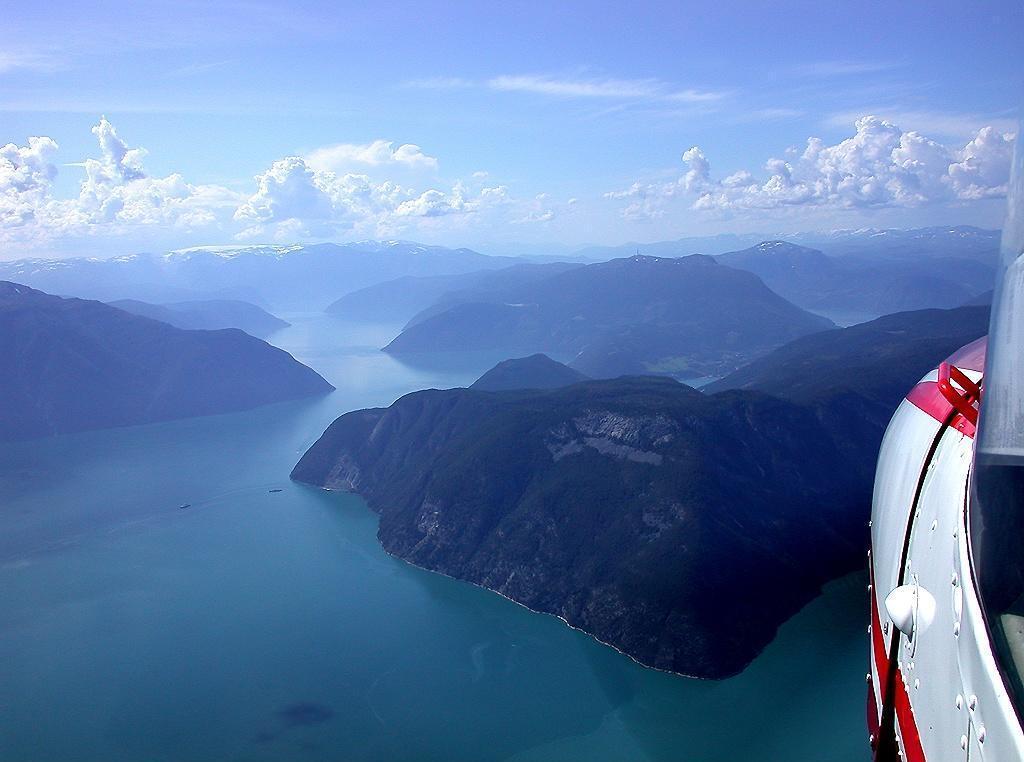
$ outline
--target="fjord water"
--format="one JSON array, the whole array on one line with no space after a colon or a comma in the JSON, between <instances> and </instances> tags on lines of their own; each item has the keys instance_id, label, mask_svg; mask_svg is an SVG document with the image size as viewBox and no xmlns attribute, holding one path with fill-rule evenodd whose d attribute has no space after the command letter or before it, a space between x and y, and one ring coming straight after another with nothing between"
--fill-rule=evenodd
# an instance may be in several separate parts
<instances>
[{"instance_id":1,"label":"fjord water","mask_svg":"<svg viewBox=\"0 0 1024 762\"><path fill-rule=\"evenodd\" d=\"M260 760L516 760L866 760L864 579L840 580L783 627L776 641L739 677L720 682L696 681L648 670L549 616L538 615L484 590L409 566L383 553L375 538L377 519L358 497L295 485L287 479L292 465L335 416L350 409L382 405L415 388L466 385L501 357L479 358L478 367L411 369L376 350L396 333L392 327L342 324L324 316L300 315L270 340L323 374L339 390L323 398L281 404L250 412L0 445L0 759L18 762Z\"/></svg>"}]
</instances>

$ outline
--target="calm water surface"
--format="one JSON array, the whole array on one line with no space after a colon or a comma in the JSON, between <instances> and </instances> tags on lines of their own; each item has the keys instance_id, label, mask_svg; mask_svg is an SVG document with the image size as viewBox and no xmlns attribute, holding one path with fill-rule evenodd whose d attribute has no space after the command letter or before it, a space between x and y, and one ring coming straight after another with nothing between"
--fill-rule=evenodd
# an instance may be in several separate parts
<instances>
[{"instance_id":1,"label":"calm water surface","mask_svg":"<svg viewBox=\"0 0 1024 762\"><path fill-rule=\"evenodd\" d=\"M538 615L475 587L410 567L384 554L375 540L377 519L356 496L322 492L288 482L290 467L336 415L352 409L387 404L411 389L465 385L499 358L480 358L478 367L414 369L375 350L394 335L396 327L347 325L320 316L299 315L271 341L319 371L339 389L325 397L238 414L45 439L0 447L0 761L17 762L260 760L439 760L591 761L648 760L866 760L864 579L843 579L783 627L779 637L742 676L714 684L649 671L548 616Z\"/></svg>"}]
</instances>

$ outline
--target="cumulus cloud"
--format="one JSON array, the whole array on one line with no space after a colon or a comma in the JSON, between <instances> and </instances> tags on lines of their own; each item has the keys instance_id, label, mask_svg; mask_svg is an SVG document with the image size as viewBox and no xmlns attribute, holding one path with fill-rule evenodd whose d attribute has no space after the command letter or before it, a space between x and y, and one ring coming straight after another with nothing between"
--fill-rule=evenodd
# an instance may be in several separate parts
<instances>
[{"instance_id":1,"label":"cumulus cloud","mask_svg":"<svg viewBox=\"0 0 1024 762\"><path fill-rule=\"evenodd\" d=\"M1012 142L1007 134L1001 134L991 127L985 127L958 153L957 161L950 165L948 172L960 198L972 199L1002 196L1006 194L1009 178L1012 155Z\"/></svg>"},{"instance_id":2,"label":"cumulus cloud","mask_svg":"<svg viewBox=\"0 0 1024 762\"><path fill-rule=\"evenodd\" d=\"M268 170L256 177L257 191L235 210L234 219L250 225L243 233L245 237L262 231L265 225L281 226L285 229L305 226L307 235L315 228L335 224L335 209L328 182L334 176L329 173L312 169L301 157L294 156L275 161Z\"/></svg>"},{"instance_id":3,"label":"cumulus cloud","mask_svg":"<svg viewBox=\"0 0 1024 762\"><path fill-rule=\"evenodd\" d=\"M294 240L333 237L346 233L363 236L386 236L464 226L474 219L489 225L548 218L545 197L521 201L513 198L506 186L489 183L487 172L476 172L469 179L446 186L419 188L386 178L389 168L436 169L438 161L416 145L377 140L367 144L334 144L305 156L289 156L275 161L254 179L256 188L246 195L218 185L196 185L176 173L163 177L150 176L145 169L146 150L131 146L105 117L92 130L97 142L96 155L71 165L84 173L76 196L61 198L54 196L58 145L49 137L33 137L23 146L8 144L0 149L0 244L38 244L91 237L131 235L138 241L144 230L161 231L171 238L184 233L201 233L208 237L233 236L240 239Z\"/></svg>"},{"instance_id":4,"label":"cumulus cloud","mask_svg":"<svg viewBox=\"0 0 1024 762\"><path fill-rule=\"evenodd\" d=\"M472 211L472 204L468 204L463 196L461 187L457 187L449 194L433 189L424 192L417 197L403 202L396 208L395 215L400 216L437 217L447 215Z\"/></svg>"},{"instance_id":5,"label":"cumulus cloud","mask_svg":"<svg viewBox=\"0 0 1024 762\"><path fill-rule=\"evenodd\" d=\"M988 127L982 129L963 147L948 146L872 115L856 119L854 135L831 146L818 138L810 138L802 151L792 149L786 157L767 160L761 180L745 169L718 180L712 177L710 161L698 146L691 147L681 156L687 171L675 181L666 183L635 183L627 189L604 194L608 199L627 199L631 202L621 212L628 218L652 218L662 215L669 200L681 195L692 199L692 209L712 211L754 209L764 210L808 206L836 209L914 207L943 202L961 202L1006 195L1013 136Z\"/></svg>"},{"instance_id":6,"label":"cumulus cloud","mask_svg":"<svg viewBox=\"0 0 1024 762\"><path fill-rule=\"evenodd\" d=\"M319 148L311 152L306 158L308 164L317 169L339 172L358 167L377 167L395 165L410 168L436 169L438 165L437 159L424 153L417 144L403 144L395 148L393 141L377 140L367 144L338 144Z\"/></svg>"},{"instance_id":7,"label":"cumulus cloud","mask_svg":"<svg viewBox=\"0 0 1024 762\"><path fill-rule=\"evenodd\" d=\"M86 167L90 174L102 175L105 180L110 182L127 181L145 178L145 174L142 167L142 162L147 153L145 149L137 148L132 149L118 136L114 127L104 116L99 123L90 130L98 138L102 159L90 159L86 161Z\"/></svg>"},{"instance_id":8,"label":"cumulus cloud","mask_svg":"<svg viewBox=\"0 0 1024 762\"><path fill-rule=\"evenodd\" d=\"M485 211L515 205L504 186L484 187L472 190L458 181L450 190L428 189L421 192L390 181L377 182L365 174L339 174L313 167L302 157L288 157L274 163L268 171L256 177L258 191L237 208L234 219L248 226L236 236L246 240L268 236L283 240L299 237L328 237L342 231L354 231L362 235L390 235L425 225L436 225L439 218L467 217Z\"/></svg>"},{"instance_id":9,"label":"cumulus cloud","mask_svg":"<svg viewBox=\"0 0 1024 762\"><path fill-rule=\"evenodd\" d=\"M0 149L0 241L35 242L71 235L117 234L128 227L140 225L163 225L181 228L201 227L212 224L221 213L238 203L234 194L217 186L196 186L188 183L177 173L162 178L146 176L143 166L144 150L130 147L119 137L113 126L104 117L92 130L98 141L99 156L80 163L85 173L77 197L59 199L53 196L53 182L58 172L54 159L59 146L49 137L30 137L27 146L8 145Z\"/></svg>"},{"instance_id":10,"label":"cumulus cloud","mask_svg":"<svg viewBox=\"0 0 1024 762\"><path fill-rule=\"evenodd\" d=\"M147 153L143 148L130 148L104 116L92 130L97 139L100 157L87 159L82 164L86 175L81 184L78 198L65 202L56 202L51 206L56 218L51 221L58 227L65 226L78 230L86 226L121 225L165 225L192 228L210 225L237 203L237 196L221 186L199 186L188 183L177 173L162 177L148 176L142 163Z\"/></svg>"},{"instance_id":11,"label":"cumulus cloud","mask_svg":"<svg viewBox=\"0 0 1024 762\"><path fill-rule=\"evenodd\" d=\"M36 218L37 211L43 208L49 199L52 182L58 172L52 160L58 149L57 143L48 137L30 137L27 147L8 144L0 148L0 229L24 226Z\"/></svg>"}]
</instances>

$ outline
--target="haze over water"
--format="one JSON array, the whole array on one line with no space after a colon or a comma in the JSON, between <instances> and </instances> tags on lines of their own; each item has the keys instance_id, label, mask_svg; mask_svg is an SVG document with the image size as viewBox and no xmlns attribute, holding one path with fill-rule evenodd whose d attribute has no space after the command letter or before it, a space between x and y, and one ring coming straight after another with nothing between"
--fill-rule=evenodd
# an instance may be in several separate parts
<instances>
[{"instance_id":1,"label":"haze over water","mask_svg":"<svg viewBox=\"0 0 1024 762\"><path fill-rule=\"evenodd\" d=\"M398 328L348 325L320 315L285 315L294 325L270 338L339 387L332 395L243 413L0 445L0 759L18 762L61 761L338 760L866 760L864 596L862 578L842 580L783 627L776 642L740 677L718 683L685 679L649 670L550 617L535 614L487 591L409 566L383 553L376 539L377 518L357 496L324 492L289 482L290 467L336 416L348 410L383 405L414 389L468 384L500 357L480 358L478 368L414 370L377 351Z\"/></svg>"}]
</instances>

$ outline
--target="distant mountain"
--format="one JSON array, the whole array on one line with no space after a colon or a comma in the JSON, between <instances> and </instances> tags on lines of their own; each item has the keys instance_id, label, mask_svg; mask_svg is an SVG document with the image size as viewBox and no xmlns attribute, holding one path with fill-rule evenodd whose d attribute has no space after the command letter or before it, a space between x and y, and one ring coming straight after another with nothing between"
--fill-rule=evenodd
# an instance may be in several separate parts
<instances>
[{"instance_id":1,"label":"distant mountain","mask_svg":"<svg viewBox=\"0 0 1024 762\"><path fill-rule=\"evenodd\" d=\"M705 388L708 393L733 389L756 390L795 401L810 402L840 390L855 391L882 402L891 411L908 390L906 378L913 383L955 350L987 333L989 314L988 306L971 306L947 310L929 309L888 315L869 322L801 337L779 348Z\"/></svg>"},{"instance_id":2,"label":"distant mountain","mask_svg":"<svg viewBox=\"0 0 1024 762\"><path fill-rule=\"evenodd\" d=\"M830 257L818 250L783 241L766 241L745 250L721 254L717 258L719 262L755 273L773 290L803 308L833 317L846 315L871 317L894 312L936 307L951 308L962 304L973 295L991 286L994 278L994 268L976 260L933 257L914 259L861 258L856 256Z\"/></svg>"},{"instance_id":3,"label":"distant mountain","mask_svg":"<svg viewBox=\"0 0 1024 762\"><path fill-rule=\"evenodd\" d=\"M979 294L964 302L963 306L991 306L994 296L994 289L990 289Z\"/></svg>"},{"instance_id":4,"label":"distant mountain","mask_svg":"<svg viewBox=\"0 0 1024 762\"><path fill-rule=\"evenodd\" d=\"M552 262L548 263L533 263L516 265L500 270L483 273L472 284L444 293L429 306L410 317L406 327L414 325L460 304L487 303L499 303L510 293L521 290L550 277L582 267L586 263L572 262Z\"/></svg>"},{"instance_id":5,"label":"distant mountain","mask_svg":"<svg viewBox=\"0 0 1024 762\"><path fill-rule=\"evenodd\" d=\"M0 355L5 365L0 377L0 441L242 410L265 404L324 393L334 388L316 373L293 359L290 355L236 329L209 331L183 330L94 301L58 298L15 283L0 282Z\"/></svg>"},{"instance_id":6,"label":"distant mountain","mask_svg":"<svg viewBox=\"0 0 1024 762\"><path fill-rule=\"evenodd\" d=\"M405 323L417 315L432 314L456 303L479 300L491 292L527 283L580 266L580 263L525 263L499 269L457 274L425 277L408 276L378 284L345 295L327 307L326 312L352 320Z\"/></svg>"},{"instance_id":7,"label":"distant mountain","mask_svg":"<svg viewBox=\"0 0 1024 762\"><path fill-rule=\"evenodd\" d=\"M558 358L573 358L573 368L593 377L656 372L690 376L717 375L796 337L831 326L830 321L799 309L770 290L754 275L718 264L713 258L697 256L675 259L639 256L574 268L543 279L477 296L483 301L462 302L422 320L418 315L384 351L400 356L439 352L498 350L514 355L543 352Z\"/></svg>"},{"instance_id":8,"label":"distant mountain","mask_svg":"<svg viewBox=\"0 0 1024 762\"><path fill-rule=\"evenodd\" d=\"M814 408L847 453L849 462L868 474L873 473L875 454L883 432L895 408L913 384L956 349L988 333L989 307L962 307L950 310L925 310L888 315L870 322L802 337L774 351L703 389L707 393L736 389L759 391ZM863 443L851 449L849 442ZM867 460L859 461L858 454L866 456Z\"/></svg>"},{"instance_id":9,"label":"distant mountain","mask_svg":"<svg viewBox=\"0 0 1024 762\"><path fill-rule=\"evenodd\" d=\"M255 305L236 300L213 300L178 302L166 304L155 304L134 300L118 300L108 304L125 311L164 322L179 328L191 330L214 330L226 328L237 328L259 338L264 338L274 332L289 326L289 324Z\"/></svg>"},{"instance_id":10,"label":"distant mountain","mask_svg":"<svg viewBox=\"0 0 1024 762\"><path fill-rule=\"evenodd\" d=\"M326 307L325 312L350 320L387 323L391 322L404 324L414 315L430 306L445 293L474 283L479 276L479 272L452 275L422 276L405 276L375 284L346 294Z\"/></svg>"},{"instance_id":11,"label":"distant mountain","mask_svg":"<svg viewBox=\"0 0 1024 762\"><path fill-rule=\"evenodd\" d=\"M861 565L878 444L896 404L920 377L948 354L987 331L985 308L904 313L799 338L713 386L717 393L704 394L665 378L627 378L584 382L553 390L482 392L475 389L431 390L405 396L388 408L351 412L337 419L299 461L291 477L308 484L359 492L380 515L379 538L386 550L415 564L492 589L535 610L555 614L650 666L715 679L737 673L771 640L778 626L815 595L821 583Z\"/></svg>"},{"instance_id":12,"label":"distant mountain","mask_svg":"<svg viewBox=\"0 0 1024 762\"><path fill-rule=\"evenodd\" d=\"M591 246L576 250L573 255L581 258L602 261L638 255L662 257L679 257L700 254L714 255L743 248L757 244L771 236L756 234L722 234L711 236L681 238L676 240L647 243L630 242L625 244L613 246Z\"/></svg>"},{"instance_id":13,"label":"distant mountain","mask_svg":"<svg viewBox=\"0 0 1024 762\"><path fill-rule=\"evenodd\" d=\"M537 354L526 357L503 361L487 372L468 388L480 391L500 391L534 389L554 389L588 380L587 376L542 354Z\"/></svg>"},{"instance_id":14,"label":"distant mountain","mask_svg":"<svg viewBox=\"0 0 1024 762\"><path fill-rule=\"evenodd\" d=\"M424 391L408 395L389 408L352 412L338 419L296 465L292 478L320 486L358 491L381 516L379 537L386 550L415 564L493 589L535 610L553 613L648 665L700 677L722 678L740 671L773 637L777 626L810 599L828 577L857 565L866 506L854 504L838 451L810 411L757 393L732 393L711 398L667 378L624 378L582 383L551 391L485 393L473 390Z\"/></svg>"},{"instance_id":15,"label":"distant mountain","mask_svg":"<svg viewBox=\"0 0 1024 762\"><path fill-rule=\"evenodd\" d=\"M840 257L883 258L919 260L923 258L953 258L977 260L991 266L997 263L1001 231L983 229L970 226L936 226L916 229L875 229L841 230L824 233L801 233L793 235L779 236L789 241L820 249L829 255Z\"/></svg>"},{"instance_id":16,"label":"distant mountain","mask_svg":"<svg viewBox=\"0 0 1024 762\"><path fill-rule=\"evenodd\" d=\"M871 259L890 259L955 258L976 260L992 266L997 260L1001 231L981 229L969 226L951 226L910 229L879 229L869 228L823 232L727 234L648 243L629 243L618 246L593 246L577 250L575 255L603 259L619 258L637 253L656 256L675 257L693 254L719 254L748 248L766 240L780 240L820 250L831 256Z\"/></svg>"},{"instance_id":17,"label":"distant mountain","mask_svg":"<svg viewBox=\"0 0 1024 762\"><path fill-rule=\"evenodd\" d=\"M485 256L467 249L452 249L400 241L367 241L358 243L275 246L238 246L198 247L161 254L139 254L107 259L23 260L0 263L0 280L16 281L52 293L87 297L110 301L127 298L159 302L183 301L181 292L197 295L185 298L230 298L270 305L278 309L319 310L343 294L406 275L443 275L516 265L516 259ZM146 289L143 297L138 289Z\"/></svg>"}]
</instances>

